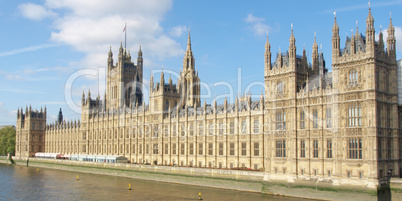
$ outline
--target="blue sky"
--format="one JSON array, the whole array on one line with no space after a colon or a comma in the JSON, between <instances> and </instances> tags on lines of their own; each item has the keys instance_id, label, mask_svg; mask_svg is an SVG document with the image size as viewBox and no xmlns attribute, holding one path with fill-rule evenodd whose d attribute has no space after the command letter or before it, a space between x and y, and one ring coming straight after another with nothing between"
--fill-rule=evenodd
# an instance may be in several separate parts
<instances>
[{"instance_id":1,"label":"blue sky","mask_svg":"<svg viewBox=\"0 0 402 201\"><path fill-rule=\"evenodd\" d=\"M54 121L60 106L66 119L80 119L80 114L74 111L71 100L79 107L82 92L90 89L93 99L99 92L103 98L105 87L105 68L110 45L116 59L120 42L124 41L123 25L127 22L127 47L134 59L141 44L144 57L144 81L148 84L151 73L160 70L178 72L182 67L182 61L187 41L187 30L191 29L192 48L200 78L208 87L202 88L201 94L208 96L201 100L210 104L214 97L220 97L217 102L221 102L226 95L231 102L235 94L249 92L259 97L263 88L257 84L263 83L264 63L264 47L268 30L272 55L275 56L279 49L283 52L288 49L291 26L293 24L298 54L302 54L303 45L310 56L315 32L318 44L322 45L327 68L331 69L331 31L334 20L333 12L337 11L337 20L340 28L341 44L344 44L346 36L356 31L356 20L360 32L365 33L365 22L368 11L368 1L242 1L176 1L162 0L134 1L130 0L112 1L51 0L41 1L14 1L0 0L0 23L2 28L0 34L0 125L16 124L16 109L30 104L34 109L46 106L48 110L48 123ZM396 31L397 43L397 57L401 60L402 50L402 1L370 1L377 35L382 24L383 30L387 29L391 12ZM222 83L230 83L232 92L227 86ZM159 73L154 75L159 80Z\"/></svg>"}]
</instances>

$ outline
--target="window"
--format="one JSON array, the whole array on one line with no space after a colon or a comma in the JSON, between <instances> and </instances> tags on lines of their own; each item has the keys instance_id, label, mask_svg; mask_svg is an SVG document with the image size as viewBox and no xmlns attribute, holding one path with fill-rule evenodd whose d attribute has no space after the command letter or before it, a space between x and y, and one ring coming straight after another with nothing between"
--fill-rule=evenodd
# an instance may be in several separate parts
<instances>
[{"instance_id":1,"label":"window","mask_svg":"<svg viewBox=\"0 0 402 201\"><path fill-rule=\"evenodd\" d=\"M209 135L213 135L214 134L213 129L213 124L209 123L208 126L209 131Z\"/></svg>"},{"instance_id":2,"label":"window","mask_svg":"<svg viewBox=\"0 0 402 201\"><path fill-rule=\"evenodd\" d=\"M327 158L332 158L332 140L331 139L327 139Z\"/></svg>"},{"instance_id":3,"label":"window","mask_svg":"<svg viewBox=\"0 0 402 201\"><path fill-rule=\"evenodd\" d=\"M348 154L348 158L351 159L362 159L362 142L361 138L351 138L350 140L349 138Z\"/></svg>"},{"instance_id":4,"label":"window","mask_svg":"<svg viewBox=\"0 0 402 201\"><path fill-rule=\"evenodd\" d=\"M158 143L154 143L156 144L153 144L153 154L158 154Z\"/></svg>"},{"instance_id":5,"label":"window","mask_svg":"<svg viewBox=\"0 0 402 201\"><path fill-rule=\"evenodd\" d=\"M173 132L172 130L173 134L173 137L177 136L176 135L176 125L173 125L173 130L172 128Z\"/></svg>"},{"instance_id":6,"label":"window","mask_svg":"<svg viewBox=\"0 0 402 201\"><path fill-rule=\"evenodd\" d=\"M180 148L180 154L183 155L185 154L185 144L183 143L181 143Z\"/></svg>"},{"instance_id":7,"label":"window","mask_svg":"<svg viewBox=\"0 0 402 201\"><path fill-rule=\"evenodd\" d=\"M318 140L313 140L313 156L314 158L318 158Z\"/></svg>"},{"instance_id":8,"label":"window","mask_svg":"<svg viewBox=\"0 0 402 201\"><path fill-rule=\"evenodd\" d=\"M360 127L361 125L361 109L360 105L351 105L350 107L349 105L348 119L348 123L349 127Z\"/></svg>"},{"instance_id":9,"label":"window","mask_svg":"<svg viewBox=\"0 0 402 201\"><path fill-rule=\"evenodd\" d=\"M353 70L349 72L349 85L353 86L358 84L358 74L356 70Z\"/></svg>"},{"instance_id":10,"label":"window","mask_svg":"<svg viewBox=\"0 0 402 201\"><path fill-rule=\"evenodd\" d=\"M172 146L172 154L174 154L175 156L176 152L176 147L177 149L176 144L177 143L173 143Z\"/></svg>"},{"instance_id":11,"label":"window","mask_svg":"<svg viewBox=\"0 0 402 201\"><path fill-rule=\"evenodd\" d=\"M198 153L199 155L203 155L203 143L199 143L199 148L198 146L199 150ZM201 166L201 165L200 164L200 166Z\"/></svg>"},{"instance_id":12,"label":"window","mask_svg":"<svg viewBox=\"0 0 402 201\"><path fill-rule=\"evenodd\" d=\"M149 154L149 144L146 144L145 147L145 154Z\"/></svg>"},{"instance_id":13,"label":"window","mask_svg":"<svg viewBox=\"0 0 402 201\"><path fill-rule=\"evenodd\" d=\"M155 124L153 131L153 137L158 137L159 133L157 124L156 126Z\"/></svg>"},{"instance_id":14,"label":"window","mask_svg":"<svg viewBox=\"0 0 402 201\"><path fill-rule=\"evenodd\" d=\"M256 142L254 144L254 156L259 156L259 144L260 143Z\"/></svg>"},{"instance_id":15,"label":"window","mask_svg":"<svg viewBox=\"0 0 402 201\"><path fill-rule=\"evenodd\" d=\"M254 134L258 134L259 132L259 121L260 120L256 119L254 121Z\"/></svg>"},{"instance_id":16,"label":"window","mask_svg":"<svg viewBox=\"0 0 402 201\"><path fill-rule=\"evenodd\" d=\"M300 153L300 157L305 158L305 140L301 140L300 143L300 148L301 152Z\"/></svg>"},{"instance_id":17,"label":"window","mask_svg":"<svg viewBox=\"0 0 402 201\"><path fill-rule=\"evenodd\" d=\"M135 150L136 146L134 143L132 146L132 153L135 154ZM105 148L104 147L104 149L105 149Z\"/></svg>"},{"instance_id":18,"label":"window","mask_svg":"<svg viewBox=\"0 0 402 201\"><path fill-rule=\"evenodd\" d=\"M305 115L304 111L301 111L300 114L300 129L305 129Z\"/></svg>"},{"instance_id":19,"label":"window","mask_svg":"<svg viewBox=\"0 0 402 201\"><path fill-rule=\"evenodd\" d=\"M317 109L314 109L313 112L313 128L318 128L318 113Z\"/></svg>"},{"instance_id":20,"label":"window","mask_svg":"<svg viewBox=\"0 0 402 201\"><path fill-rule=\"evenodd\" d=\"M246 120L242 120L242 134L245 134L247 130L247 125Z\"/></svg>"},{"instance_id":21,"label":"window","mask_svg":"<svg viewBox=\"0 0 402 201\"><path fill-rule=\"evenodd\" d=\"M277 94L283 94L284 90L284 82L280 81L277 83Z\"/></svg>"},{"instance_id":22,"label":"window","mask_svg":"<svg viewBox=\"0 0 402 201\"><path fill-rule=\"evenodd\" d=\"M199 134L200 136L204 135L204 127L202 122L200 122L199 125Z\"/></svg>"},{"instance_id":23,"label":"window","mask_svg":"<svg viewBox=\"0 0 402 201\"><path fill-rule=\"evenodd\" d=\"M86 140L86 132L83 132L82 139L85 140Z\"/></svg>"},{"instance_id":24,"label":"window","mask_svg":"<svg viewBox=\"0 0 402 201\"><path fill-rule=\"evenodd\" d=\"M213 143L208 143L208 155L213 155Z\"/></svg>"},{"instance_id":25,"label":"window","mask_svg":"<svg viewBox=\"0 0 402 201\"><path fill-rule=\"evenodd\" d=\"M230 134L234 134L234 121L232 121L234 120L230 121Z\"/></svg>"},{"instance_id":26,"label":"window","mask_svg":"<svg viewBox=\"0 0 402 201\"><path fill-rule=\"evenodd\" d=\"M194 155L194 145L195 144L191 143L189 145L189 153L190 155Z\"/></svg>"},{"instance_id":27,"label":"window","mask_svg":"<svg viewBox=\"0 0 402 201\"><path fill-rule=\"evenodd\" d=\"M166 125L164 126L163 127L164 136L167 138L169 137L169 131L168 133L169 129L167 125Z\"/></svg>"},{"instance_id":28,"label":"window","mask_svg":"<svg viewBox=\"0 0 402 201\"><path fill-rule=\"evenodd\" d=\"M139 144L139 151L138 149L139 154L142 154L142 144ZM109 148L109 150L110 150L110 149Z\"/></svg>"},{"instance_id":29,"label":"window","mask_svg":"<svg viewBox=\"0 0 402 201\"><path fill-rule=\"evenodd\" d=\"M181 136L184 137L186 132L185 130L185 126L183 123L180 127L181 132Z\"/></svg>"},{"instance_id":30,"label":"window","mask_svg":"<svg viewBox=\"0 0 402 201\"><path fill-rule=\"evenodd\" d=\"M391 150L392 152L392 144L391 137L388 137L386 143L386 159L391 159L392 157L391 152L392 154Z\"/></svg>"},{"instance_id":31,"label":"window","mask_svg":"<svg viewBox=\"0 0 402 201\"><path fill-rule=\"evenodd\" d=\"M219 155L223 155L223 147L224 147L223 143L219 143Z\"/></svg>"},{"instance_id":32,"label":"window","mask_svg":"<svg viewBox=\"0 0 402 201\"><path fill-rule=\"evenodd\" d=\"M247 144L246 143L242 143L242 148L241 146L242 150L242 156L246 156L247 154L247 150L246 152L247 148L246 150L247 147Z\"/></svg>"},{"instance_id":33,"label":"window","mask_svg":"<svg viewBox=\"0 0 402 201\"><path fill-rule=\"evenodd\" d=\"M286 130L286 119L285 112L277 112L276 115L276 130Z\"/></svg>"},{"instance_id":34,"label":"window","mask_svg":"<svg viewBox=\"0 0 402 201\"><path fill-rule=\"evenodd\" d=\"M234 143L230 143L230 155L233 156L235 152L234 151L235 144Z\"/></svg>"},{"instance_id":35,"label":"window","mask_svg":"<svg viewBox=\"0 0 402 201\"><path fill-rule=\"evenodd\" d=\"M377 147L378 151L378 159L382 159L382 141L380 137L378 140L378 149Z\"/></svg>"},{"instance_id":36,"label":"window","mask_svg":"<svg viewBox=\"0 0 402 201\"><path fill-rule=\"evenodd\" d=\"M169 145L167 142L165 145L165 151L164 149L165 154L168 154L169 152Z\"/></svg>"},{"instance_id":37,"label":"window","mask_svg":"<svg viewBox=\"0 0 402 201\"><path fill-rule=\"evenodd\" d=\"M193 125L194 124L190 123L189 128L190 136L194 136L194 132Z\"/></svg>"},{"instance_id":38,"label":"window","mask_svg":"<svg viewBox=\"0 0 402 201\"><path fill-rule=\"evenodd\" d=\"M327 108L326 113L326 128L332 128L332 110L329 108Z\"/></svg>"},{"instance_id":39,"label":"window","mask_svg":"<svg viewBox=\"0 0 402 201\"><path fill-rule=\"evenodd\" d=\"M286 157L286 140L276 140L276 157Z\"/></svg>"},{"instance_id":40,"label":"window","mask_svg":"<svg viewBox=\"0 0 402 201\"><path fill-rule=\"evenodd\" d=\"M224 125L221 121L219 124L219 134L222 135L223 135L224 131Z\"/></svg>"}]
</instances>

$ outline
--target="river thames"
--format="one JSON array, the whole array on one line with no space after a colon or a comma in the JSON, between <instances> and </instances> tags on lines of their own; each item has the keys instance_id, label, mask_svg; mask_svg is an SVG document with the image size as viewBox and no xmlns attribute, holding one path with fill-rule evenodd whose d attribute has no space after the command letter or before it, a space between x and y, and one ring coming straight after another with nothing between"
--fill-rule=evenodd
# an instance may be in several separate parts
<instances>
[{"instance_id":1,"label":"river thames","mask_svg":"<svg viewBox=\"0 0 402 201\"><path fill-rule=\"evenodd\" d=\"M40 168L37 172L37 168L31 167L0 164L0 200L198 200L198 195L201 191L203 200L225 200L232 201L251 200L255 201L264 200L283 200L287 201L306 200L304 199L283 197L246 192L186 185L152 181L141 180L128 178L90 174ZM131 184L132 190L128 190L128 184ZM76 179L78 174L79 180Z\"/></svg>"}]
</instances>

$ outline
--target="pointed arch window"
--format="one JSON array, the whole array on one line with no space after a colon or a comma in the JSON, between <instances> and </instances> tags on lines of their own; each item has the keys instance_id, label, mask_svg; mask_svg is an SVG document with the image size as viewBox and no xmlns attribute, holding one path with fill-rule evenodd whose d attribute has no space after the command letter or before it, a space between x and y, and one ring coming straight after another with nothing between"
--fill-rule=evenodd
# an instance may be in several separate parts
<instances>
[{"instance_id":1,"label":"pointed arch window","mask_svg":"<svg viewBox=\"0 0 402 201\"><path fill-rule=\"evenodd\" d=\"M358 84L358 74L356 70L351 70L349 73L349 84L350 86L354 86Z\"/></svg>"},{"instance_id":2,"label":"pointed arch window","mask_svg":"<svg viewBox=\"0 0 402 201\"><path fill-rule=\"evenodd\" d=\"M279 81L277 84L277 94L283 94L284 90L284 82L283 81Z\"/></svg>"}]
</instances>

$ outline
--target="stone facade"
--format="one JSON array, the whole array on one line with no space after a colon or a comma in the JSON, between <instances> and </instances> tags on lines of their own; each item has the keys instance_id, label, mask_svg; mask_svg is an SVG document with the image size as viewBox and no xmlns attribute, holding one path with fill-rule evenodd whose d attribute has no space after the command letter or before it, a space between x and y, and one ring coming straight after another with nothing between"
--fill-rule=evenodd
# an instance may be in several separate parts
<instances>
[{"instance_id":1,"label":"stone facade","mask_svg":"<svg viewBox=\"0 0 402 201\"><path fill-rule=\"evenodd\" d=\"M265 47L265 98L262 94L259 100L251 100L251 96L237 97L235 102L230 104L225 100L223 105L201 103L199 98L200 92L200 84L191 47L190 33L181 71L177 84L173 84L171 78L166 85L163 70L159 83L155 83L151 77L149 106L142 102L142 51L138 53L137 66L131 62L131 56L120 46L118 63L114 65L109 51L107 92L103 101L98 97L93 101L89 91L87 98L83 93L81 121L75 122L60 121L46 126L46 107L44 112L38 112L26 109L25 114L18 109L17 130L17 156L24 157L38 151L53 152L69 154L120 155L128 157L131 163L155 163L159 165L170 165L218 168L246 168L264 171L264 180L283 179L291 182L297 179L327 180L335 185L346 184L355 184L375 187L378 183L378 178L384 177L389 170L394 177L400 175L400 144L399 117L397 99L397 68L394 29L391 18L388 30L388 38L385 43L380 29L379 40L375 41L374 21L370 9L366 22L365 37L356 29L356 34L346 38L345 47L340 49L339 28L335 19L332 31L332 72L327 71L323 53L318 51L318 47L315 37L312 54L312 64L308 63L305 49L302 56L296 54L295 37L292 30L289 42L289 50L285 53L279 51L274 62L271 62L271 49L268 36ZM31 127L34 122L39 122L43 127L37 131ZM38 142L37 135L47 137Z\"/></svg>"}]
</instances>

